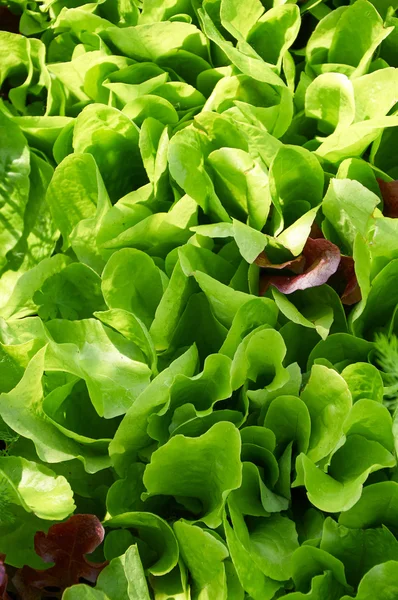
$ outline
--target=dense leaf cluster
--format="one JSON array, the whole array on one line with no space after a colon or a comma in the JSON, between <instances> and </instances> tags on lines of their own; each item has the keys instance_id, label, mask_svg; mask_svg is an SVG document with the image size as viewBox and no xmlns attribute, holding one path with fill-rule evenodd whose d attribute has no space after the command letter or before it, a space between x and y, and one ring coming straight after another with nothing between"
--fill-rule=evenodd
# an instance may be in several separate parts
<instances>
[{"instance_id":1,"label":"dense leaf cluster","mask_svg":"<svg viewBox=\"0 0 398 600\"><path fill-rule=\"evenodd\" d=\"M284 2L277 0L99 0L0 0L0 439L0 598L87 600L321 600L393 600L398 598L398 341L398 27L397 0Z\"/></svg>"}]
</instances>

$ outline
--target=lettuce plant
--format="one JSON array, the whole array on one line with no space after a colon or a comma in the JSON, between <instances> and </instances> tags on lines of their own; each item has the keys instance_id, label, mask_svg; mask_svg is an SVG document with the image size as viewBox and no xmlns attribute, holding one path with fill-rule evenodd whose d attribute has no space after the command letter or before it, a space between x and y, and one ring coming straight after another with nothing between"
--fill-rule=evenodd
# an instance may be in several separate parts
<instances>
[{"instance_id":1,"label":"lettuce plant","mask_svg":"<svg viewBox=\"0 0 398 600\"><path fill-rule=\"evenodd\" d=\"M313 0L286 3L274 0L76 0L0 0L0 599L129 600L395 600L398 596L398 284L398 3L394 0Z\"/></svg>"}]
</instances>

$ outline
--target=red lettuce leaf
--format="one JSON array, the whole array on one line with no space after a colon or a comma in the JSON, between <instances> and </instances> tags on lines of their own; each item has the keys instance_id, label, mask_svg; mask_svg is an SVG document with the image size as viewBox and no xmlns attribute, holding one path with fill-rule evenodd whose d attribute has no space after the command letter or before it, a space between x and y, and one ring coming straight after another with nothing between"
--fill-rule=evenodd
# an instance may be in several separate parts
<instances>
[{"instance_id":1,"label":"red lettuce leaf","mask_svg":"<svg viewBox=\"0 0 398 600\"><path fill-rule=\"evenodd\" d=\"M98 576L107 563L91 563L84 556L93 552L101 543L104 537L104 529L97 517L89 514L78 514L71 517L65 522L56 524L50 527L47 534L38 531L35 536L35 551L47 563L56 563L51 567L45 570L38 570L25 566L17 572L13 580L15 587L22 597L27 600L34 600L50 595L54 597L55 593L60 593L66 588L77 583L82 579L95 584Z\"/></svg>"},{"instance_id":2,"label":"red lettuce leaf","mask_svg":"<svg viewBox=\"0 0 398 600\"><path fill-rule=\"evenodd\" d=\"M382 194L384 205L383 213L385 217L394 218L398 218L398 180L388 182L378 179L379 188Z\"/></svg>"},{"instance_id":3,"label":"red lettuce leaf","mask_svg":"<svg viewBox=\"0 0 398 600\"><path fill-rule=\"evenodd\" d=\"M8 577L5 564L5 560L6 556L4 554L0 554L0 600L10 600L10 596L7 593L8 581Z\"/></svg>"},{"instance_id":4,"label":"red lettuce leaf","mask_svg":"<svg viewBox=\"0 0 398 600\"><path fill-rule=\"evenodd\" d=\"M340 262L339 267L336 273L332 278L330 282L339 294L344 305L350 306L357 303L361 300L361 291L356 276L354 259L349 256L342 256Z\"/></svg>"},{"instance_id":5,"label":"red lettuce leaf","mask_svg":"<svg viewBox=\"0 0 398 600\"><path fill-rule=\"evenodd\" d=\"M322 238L324 239L324 236L321 227L316 223L318 222L314 221L311 227L310 235L309 237L313 239L317 239Z\"/></svg>"},{"instance_id":6,"label":"red lettuce leaf","mask_svg":"<svg viewBox=\"0 0 398 600\"><path fill-rule=\"evenodd\" d=\"M287 269L297 274L302 273L304 269L305 263L305 257L302 255L283 263L276 264L271 262L264 251L256 258L255 263L259 266L263 268L267 268L279 270Z\"/></svg>"},{"instance_id":7,"label":"red lettuce leaf","mask_svg":"<svg viewBox=\"0 0 398 600\"><path fill-rule=\"evenodd\" d=\"M303 250L303 254L305 261L304 270L301 274L290 276L276 276L267 274L263 274L260 278L260 294L263 295L270 286L274 286L281 292L285 294L290 294L296 291L319 286L327 282L331 276L335 274L339 266L341 257L339 248L335 244L325 239L319 238L315 239L309 238L308 239Z\"/></svg>"}]
</instances>

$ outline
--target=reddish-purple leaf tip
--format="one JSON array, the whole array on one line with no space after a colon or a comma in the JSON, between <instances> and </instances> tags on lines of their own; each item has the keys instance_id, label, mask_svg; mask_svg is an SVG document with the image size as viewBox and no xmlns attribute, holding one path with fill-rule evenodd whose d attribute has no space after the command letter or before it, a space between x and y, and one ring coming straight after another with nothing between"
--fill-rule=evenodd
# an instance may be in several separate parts
<instances>
[{"instance_id":1,"label":"reddish-purple leaf tip","mask_svg":"<svg viewBox=\"0 0 398 600\"><path fill-rule=\"evenodd\" d=\"M304 264L304 269L301 274L289 276L277 276L265 274L261 277L261 292L263 295L270 286L274 286L281 292L285 294L290 294L296 291L319 286L327 282L330 277L337 271L340 261L340 250L336 245L325 239L319 238L315 239L309 238L308 239L303 250ZM284 263L288 269L289 263Z\"/></svg>"},{"instance_id":2,"label":"reddish-purple leaf tip","mask_svg":"<svg viewBox=\"0 0 398 600\"><path fill-rule=\"evenodd\" d=\"M377 179L381 193L383 198L384 206L383 212L384 216L392 218L398 218L398 180L387 182L381 179Z\"/></svg>"},{"instance_id":3,"label":"reddish-purple leaf tip","mask_svg":"<svg viewBox=\"0 0 398 600\"><path fill-rule=\"evenodd\" d=\"M46 589L57 590L61 593L66 588L77 583L82 579L94 584L102 569L106 566L107 562L99 563L92 563L85 558L85 554L90 554L102 543L104 536L104 529L100 521L95 515L87 514L80 514L71 516L67 521L51 526L47 534L41 531L35 534L35 551L47 563L53 562L55 565L45 570L37 570L27 566L19 570L13 580L14 585L23 598L34 600L41 597L45 597Z\"/></svg>"}]
</instances>

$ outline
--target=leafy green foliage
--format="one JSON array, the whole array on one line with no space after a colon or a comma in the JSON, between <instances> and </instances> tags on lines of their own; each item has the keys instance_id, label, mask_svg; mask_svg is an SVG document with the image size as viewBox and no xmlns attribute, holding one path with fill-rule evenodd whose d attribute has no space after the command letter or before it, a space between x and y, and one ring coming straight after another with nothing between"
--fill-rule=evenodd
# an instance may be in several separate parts
<instances>
[{"instance_id":1,"label":"leafy green foliage","mask_svg":"<svg viewBox=\"0 0 398 600\"><path fill-rule=\"evenodd\" d=\"M291 600L396 600L398 563L398 293L397 148L398 140L398 4L396 0L292 0L143 0L53 1L0 0L0 597L44 598L50 595L67 600Z\"/></svg>"}]
</instances>

